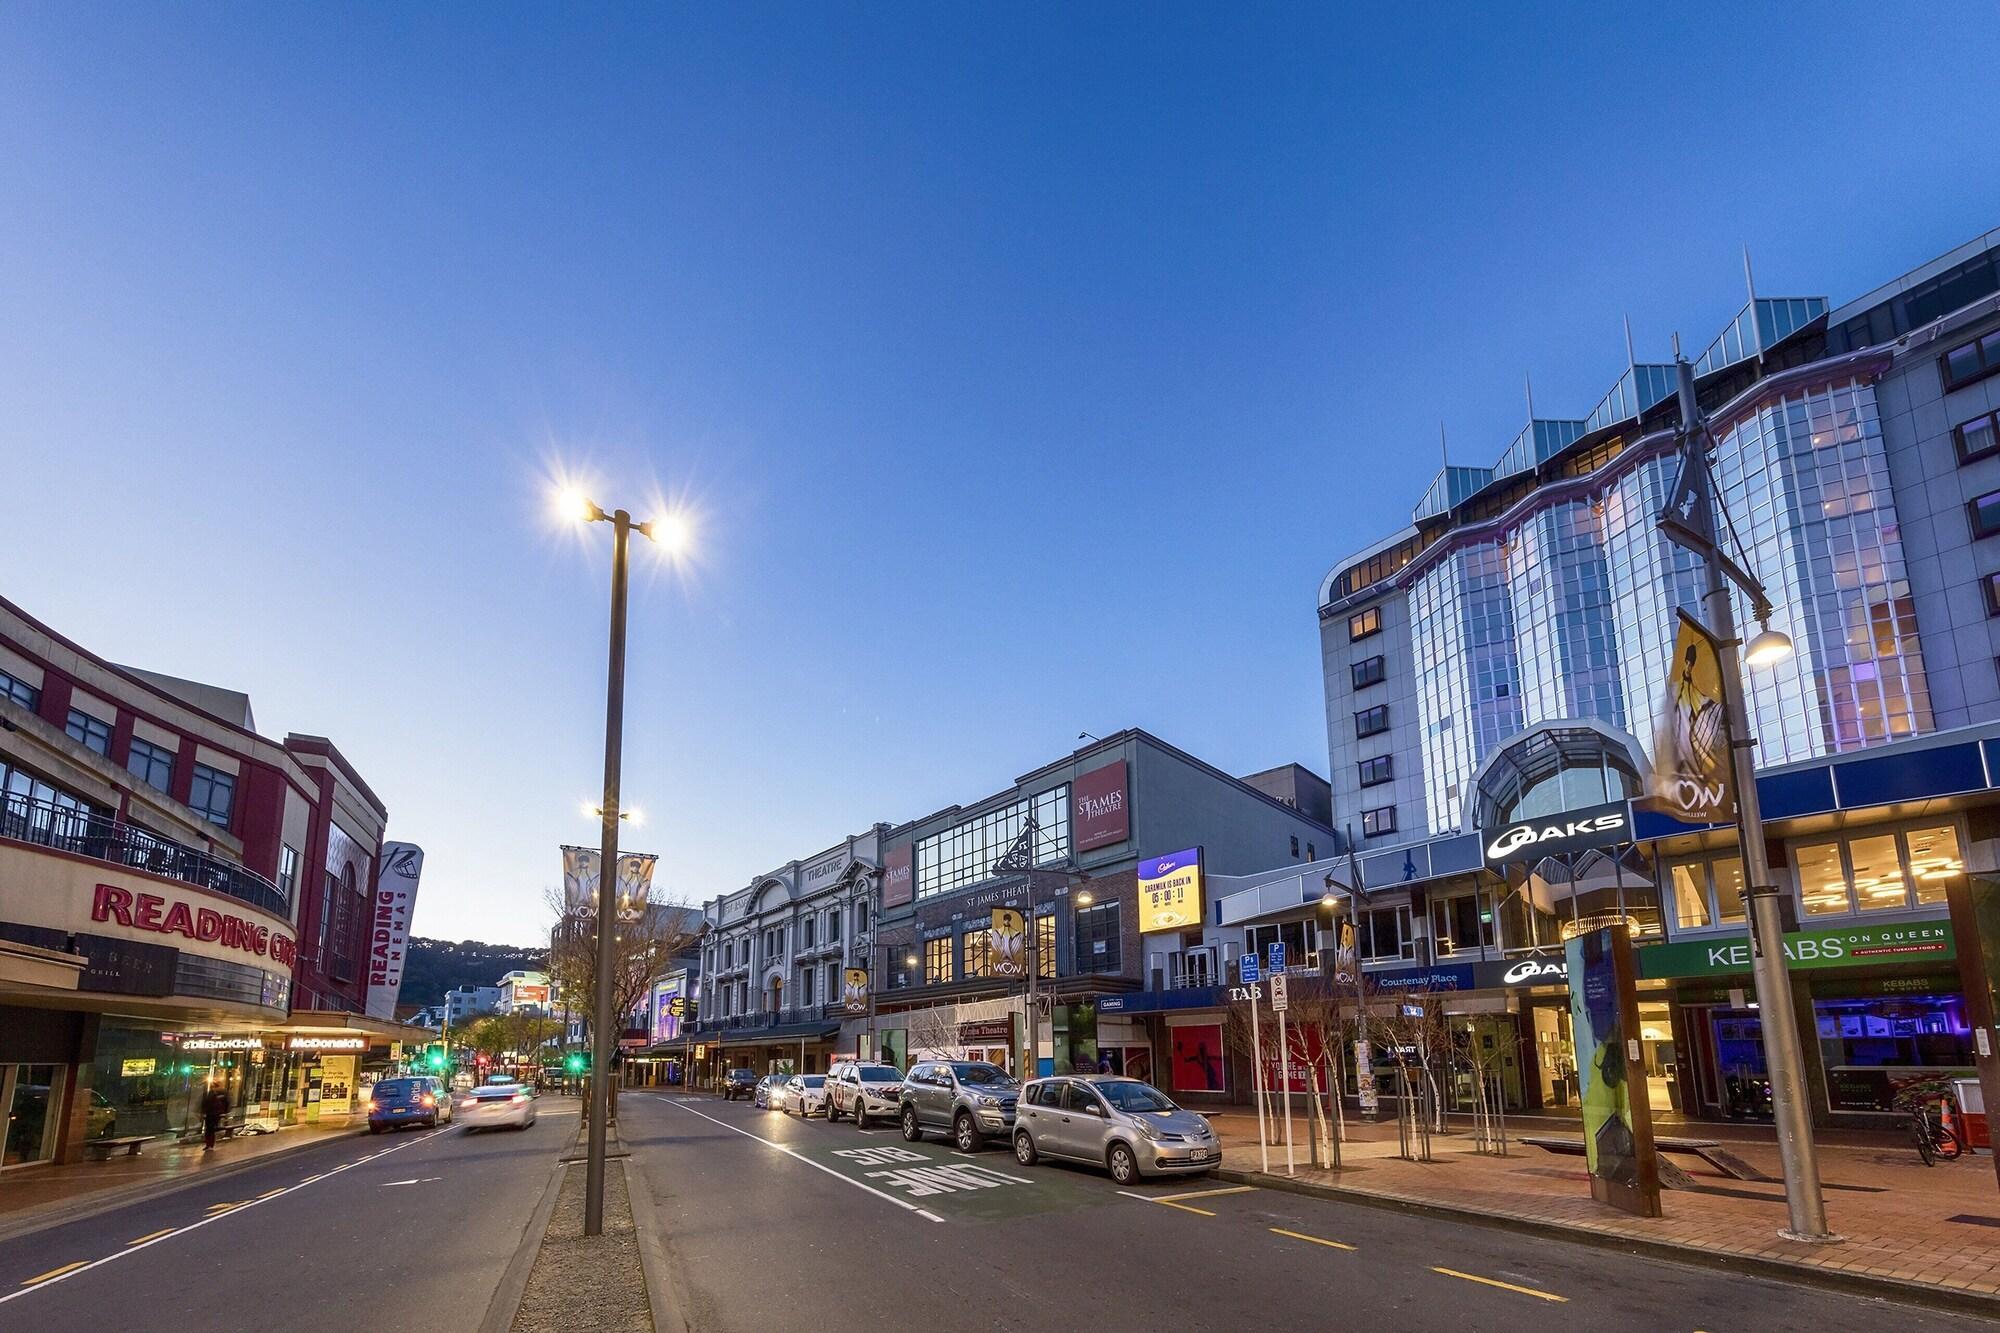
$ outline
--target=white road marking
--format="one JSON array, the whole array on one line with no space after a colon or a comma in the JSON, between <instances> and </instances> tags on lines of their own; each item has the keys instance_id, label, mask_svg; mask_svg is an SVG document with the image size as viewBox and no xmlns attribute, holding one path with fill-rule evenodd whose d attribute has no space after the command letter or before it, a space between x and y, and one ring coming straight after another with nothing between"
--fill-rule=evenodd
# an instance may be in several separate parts
<instances>
[{"instance_id":1,"label":"white road marking","mask_svg":"<svg viewBox=\"0 0 2000 1333\"><path fill-rule=\"evenodd\" d=\"M426 1178L413 1178L382 1183L378 1188L384 1188L394 1186L412 1185L419 1183L428 1183L441 1180L441 1177L428 1177Z\"/></svg>"},{"instance_id":2,"label":"white road marking","mask_svg":"<svg viewBox=\"0 0 2000 1333\"><path fill-rule=\"evenodd\" d=\"M71 1278L173 1238L186 1235L212 1223L236 1216L243 1212L301 1189L314 1182L362 1165L378 1157L422 1143L442 1131L433 1130L409 1141L331 1169L300 1184L288 1187L253 1201L225 1207L194 1223L139 1242L96 1260L76 1265L37 1284L0 1297L0 1305L51 1287Z\"/></svg>"},{"instance_id":3,"label":"white road marking","mask_svg":"<svg viewBox=\"0 0 2000 1333\"><path fill-rule=\"evenodd\" d=\"M679 1102L668 1102L667 1104L758 1142L854 1187L935 1222L944 1222L943 1218L917 1207L913 1204L848 1176L806 1156L787 1145L765 1138Z\"/></svg>"}]
</instances>

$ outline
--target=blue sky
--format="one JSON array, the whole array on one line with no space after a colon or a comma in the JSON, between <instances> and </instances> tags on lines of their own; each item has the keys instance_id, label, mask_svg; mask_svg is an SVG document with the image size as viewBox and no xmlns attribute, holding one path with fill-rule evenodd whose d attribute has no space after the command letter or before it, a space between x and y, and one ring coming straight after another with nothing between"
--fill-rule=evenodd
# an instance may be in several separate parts
<instances>
[{"instance_id":1,"label":"blue sky","mask_svg":"<svg viewBox=\"0 0 2000 1333\"><path fill-rule=\"evenodd\" d=\"M985 795L1093 733L1140 725L1232 771L1327 759L1313 598L1330 563L1400 524L1435 468L1440 420L1457 461L1489 463L1522 424L1524 374L1544 415L1585 415L1623 367L1622 317L1655 360L1676 329L1699 348L1741 304L1744 243L1765 294L1854 296L2000 223L1990 84L2000 38L1976 12L1728 7L1628 20L1610 8L1545 9L1508 27L1441 13L1367 19L1324 8L874 7L159 9L42 4L0 10L0 470L8 489L0 587L29 611L108 656L251 691L263 729L331 735L391 806L393 831L430 849L418 931L524 943L539 937L559 842L594 838L577 807L600 773L607 533L582 543L545 519L546 478L568 469L607 504L687 504L699 517L699 559L683 571L647 562L635 578L625 782L669 892L698 901L857 831Z\"/></svg>"}]
</instances>

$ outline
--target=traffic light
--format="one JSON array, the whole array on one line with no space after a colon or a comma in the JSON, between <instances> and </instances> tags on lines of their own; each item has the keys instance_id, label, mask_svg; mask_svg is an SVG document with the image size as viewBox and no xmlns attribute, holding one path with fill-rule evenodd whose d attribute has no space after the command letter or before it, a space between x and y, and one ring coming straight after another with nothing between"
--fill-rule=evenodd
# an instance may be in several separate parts
<instances>
[{"instance_id":1,"label":"traffic light","mask_svg":"<svg viewBox=\"0 0 2000 1333\"><path fill-rule=\"evenodd\" d=\"M442 1045L432 1045L427 1050L425 1060L427 1067L434 1071L443 1071L448 1065L448 1056L445 1049Z\"/></svg>"},{"instance_id":2,"label":"traffic light","mask_svg":"<svg viewBox=\"0 0 2000 1333\"><path fill-rule=\"evenodd\" d=\"M583 1075L588 1071L589 1059L587 1054L581 1051L568 1053L564 1060L564 1071L566 1075L574 1077Z\"/></svg>"}]
</instances>

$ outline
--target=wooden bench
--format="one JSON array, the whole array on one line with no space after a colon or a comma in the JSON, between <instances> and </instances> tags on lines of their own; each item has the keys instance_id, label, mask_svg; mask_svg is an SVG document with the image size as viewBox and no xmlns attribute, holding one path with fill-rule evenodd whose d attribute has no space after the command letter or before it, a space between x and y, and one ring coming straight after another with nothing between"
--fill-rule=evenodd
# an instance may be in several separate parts
<instances>
[{"instance_id":1,"label":"wooden bench","mask_svg":"<svg viewBox=\"0 0 2000 1333\"><path fill-rule=\"evenodd\" d=\"M142 1146L152 1136L124 1136L86 1140L83 1146L93 1159L99 1161L108 1161L115 1151L122 1148L127 1156L139 1156Z\"/></svg>"},{"instance_id":2,"label":"wooden bench","mask_svg":"<svg viewBox=\"0 0 2000 1333\"><path fill-rule=\"evenodd\" d=\"M1773 1179L1723 1147L1719 1141L1670 1137L1655 1137L1654 1144L1657 1153L1679 1153L1697 1156L1726 1176L1737 1180L1770 1183ZM1557 1153L1585 1155L1585 1144L1581 1138L1537 1136L1519 1136L1519 1142ZM1662 1184L1672 1188L1690 1188L1694 1182L1683 1171L1662 1159Z\"/></svg>"}]
</instances>

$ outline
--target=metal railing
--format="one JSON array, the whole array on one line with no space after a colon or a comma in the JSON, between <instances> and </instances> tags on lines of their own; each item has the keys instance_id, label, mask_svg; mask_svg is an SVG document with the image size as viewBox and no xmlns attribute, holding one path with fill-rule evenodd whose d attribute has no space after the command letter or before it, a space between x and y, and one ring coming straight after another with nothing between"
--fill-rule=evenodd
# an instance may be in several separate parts
<instances>
[{"instance_id":1,"label":"metal railing","mask_svg":"<svg viewBox=\"0 0 2000 1333\"><path fill-rule=\"evenodd\" d=\"M784 1026L825 1021L843 1017L846 1011L839 1003L752 1012L724 1017L701 1017L695 1030L704 1033L720 1031L753 1031Z\"/></svg>"},{"instance_id":2,"label":"metal railing","mask_svg":"<svg viewBox=\"0 0 2000 1333\"><path fill-rule=\"evenodd\" d=\"M284 919L289 919L289 902L277 885L243 866L178 843L105 814L13 793L0 794L0 838L7 838L104 861L188 883L234 899Z\"/></svg>"}]
</instances>

